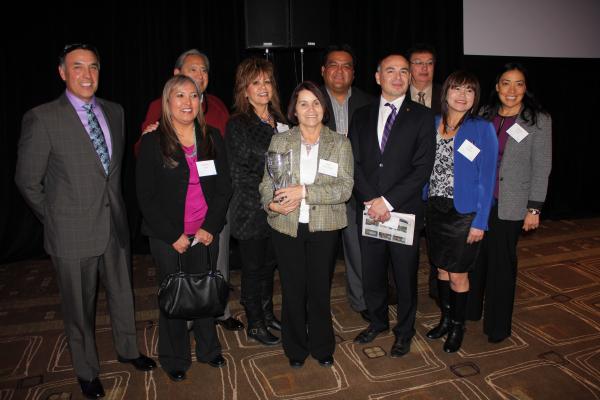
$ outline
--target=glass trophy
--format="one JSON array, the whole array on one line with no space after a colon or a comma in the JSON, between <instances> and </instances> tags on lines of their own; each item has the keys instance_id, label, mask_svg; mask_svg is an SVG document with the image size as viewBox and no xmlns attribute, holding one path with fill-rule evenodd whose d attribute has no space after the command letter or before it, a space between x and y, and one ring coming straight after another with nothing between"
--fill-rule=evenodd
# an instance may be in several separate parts
<instances>
[{"instance_id":1,"label":"glass trophy","mask_svg":"<svg viewBox=\"0 0 600 400\"><path fill-rule=\"evenodd\" d=\"M291 184L292 172L291 174L292 158L292 149L285 153L279 153L271 151L267 152L265 156L266 158L266 165L268 173L272 180L274 193L276 190L287 187Z\"/></svg>"}]
</instances>

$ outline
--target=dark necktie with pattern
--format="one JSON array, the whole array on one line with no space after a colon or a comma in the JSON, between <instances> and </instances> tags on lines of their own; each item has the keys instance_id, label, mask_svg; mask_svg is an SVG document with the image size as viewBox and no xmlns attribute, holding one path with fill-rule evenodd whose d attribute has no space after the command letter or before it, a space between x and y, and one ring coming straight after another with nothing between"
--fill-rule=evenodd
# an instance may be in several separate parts
<instances>
[{"instance_id":1,"label":"dark necktie with pattern","mask_svg":"<svg viewBox=\"0 0 600 400\"><path fill-rule=\"evenodd\" d=\"M394 105L390 103L386 103L385 106L389 106L392 110L387 119L385 124L380 147L381 153L383 153L393 125L397 114L397 110L395 106Z\"/></svg>"},{"instance_id":2,"label":"dark necktie with pattern","mask_svg":"<svg viewBox=\"0 0 600 400\"><path fill-rule=\"evenodd\" d=\"M89 131L88 133L94 147L94 148L98 155L102 164L106 174L108 174L108 171L110 163L110 158L108 149L102 129L96 116L93 111L93 104L85 104L83 107L87 114L88 120Z\"/></svg>"},{"instance_id":3,"label":"dark necktie with pattern","mask_svg":"<svg viewBox=\"0 0 600 400\"><path fill-rule=\"evenodd\" d=\"M423 105L426 105L425 100L425 92L418 92L418 102Z\"/></svg>"}]
</instances>

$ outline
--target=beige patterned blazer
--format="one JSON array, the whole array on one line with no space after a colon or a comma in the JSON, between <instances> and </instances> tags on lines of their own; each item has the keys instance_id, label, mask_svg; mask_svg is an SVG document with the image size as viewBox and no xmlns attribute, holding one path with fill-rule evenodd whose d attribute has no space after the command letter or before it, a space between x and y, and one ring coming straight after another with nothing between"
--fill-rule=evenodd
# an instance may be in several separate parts
<instances>
[{"instance_id":1,"label":"beige patterned blazer","mask_svg":"<svg viewBox=\"0 0 600 400\"><path fill-rule=\"evenodd\" d=\"M305 200L309 207L309 232L330 231L344 228L347 224L345 202L350 198L353 187L353 157L350 142L345 136L337 134L324 125L321 130L318 152L318 161L325 160L338 164L337 178L317 172L314 183L306 186L307 196ZM263 179L260 185L261 201L268 214L268 223L275 230L296 238L299 218L299 208L287 215L283 215L269 210L268 205L273 199L273 187L271 179L265 167ZM284 153L292 149L292 185L300 184L300 173L299 169L300 159L301 133L297 126L290 130L273 136L270 144L269 151Z\"/></svg>"}]
</instances>

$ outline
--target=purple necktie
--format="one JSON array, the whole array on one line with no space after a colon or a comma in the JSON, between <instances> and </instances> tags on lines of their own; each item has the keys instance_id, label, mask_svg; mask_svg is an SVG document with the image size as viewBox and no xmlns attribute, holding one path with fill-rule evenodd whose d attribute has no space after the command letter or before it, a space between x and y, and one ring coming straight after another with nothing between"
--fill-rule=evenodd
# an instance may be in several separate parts
<instances>
[{"instance_id":1,"label":"purple necktie","mask_svg":"<svg viewBox=\"0 0 600 400\"><path fill-rule=\"evenodd\" d=\"M386 103L385 106L389 106L392 110L387 119L385 124L383 133L381 141L381 153L383 153L393 125L396 117L397 113L396 107L392 104L390 103Z\"/></svg>"}]
</instances>

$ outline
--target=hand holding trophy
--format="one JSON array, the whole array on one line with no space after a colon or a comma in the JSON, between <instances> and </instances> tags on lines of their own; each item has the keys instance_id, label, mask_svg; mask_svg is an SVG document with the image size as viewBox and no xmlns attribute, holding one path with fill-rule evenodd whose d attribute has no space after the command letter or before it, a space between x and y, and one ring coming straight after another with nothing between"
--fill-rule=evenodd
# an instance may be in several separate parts
<instances>
[{"instance_id":1,"label":"hand holding trophy","mask_svg":"<svg viewBox=\"0 0 600 400\"><path fill-rule=\"evenodd\" d=\"M276 190L287 187L291 184L291 167L292 149L284 153L280 153L269 151L265 154L267 170L272 180L274 194Z\"/></svg>"}]
</instances>

